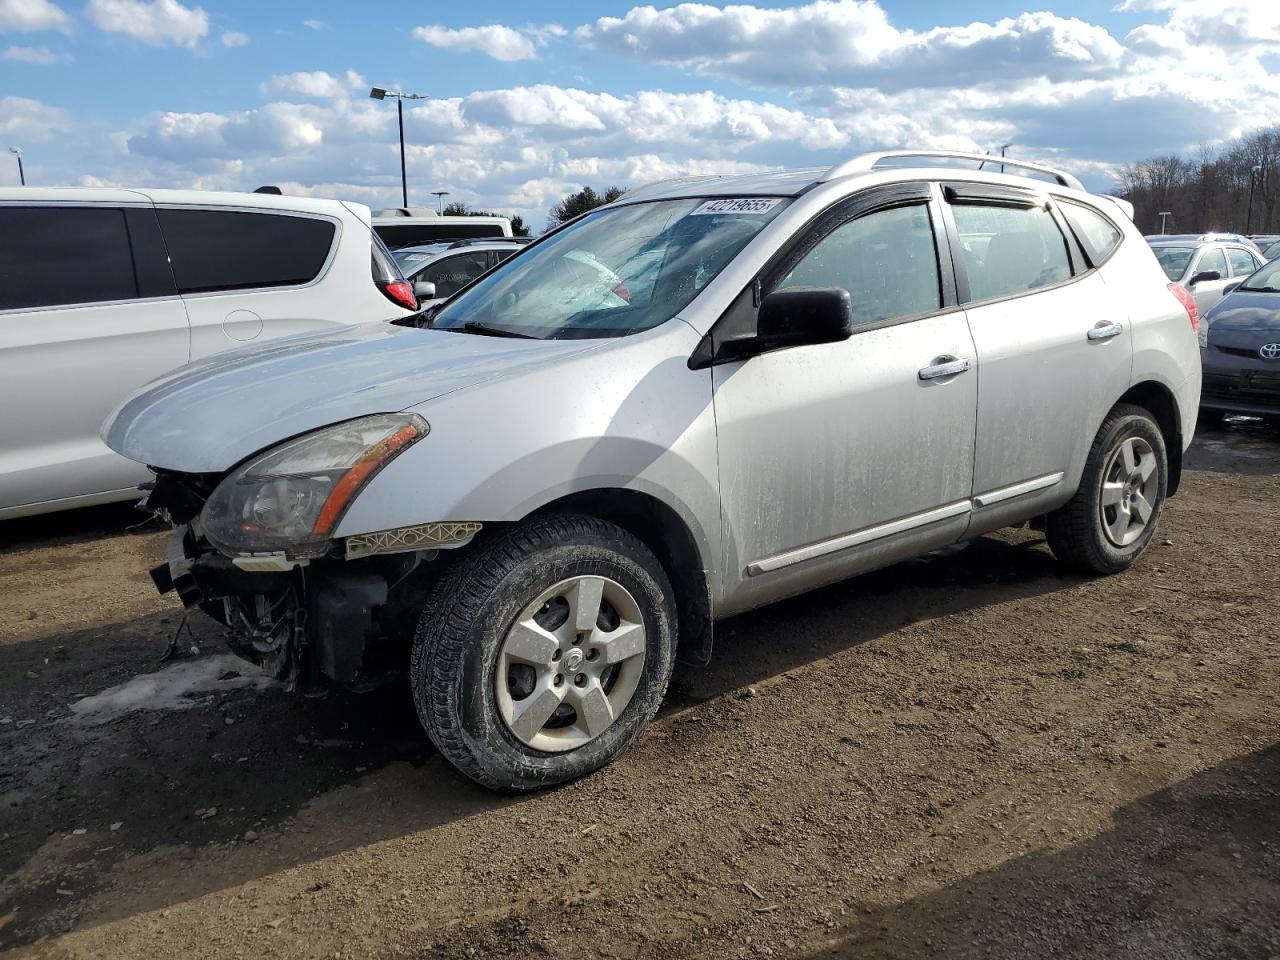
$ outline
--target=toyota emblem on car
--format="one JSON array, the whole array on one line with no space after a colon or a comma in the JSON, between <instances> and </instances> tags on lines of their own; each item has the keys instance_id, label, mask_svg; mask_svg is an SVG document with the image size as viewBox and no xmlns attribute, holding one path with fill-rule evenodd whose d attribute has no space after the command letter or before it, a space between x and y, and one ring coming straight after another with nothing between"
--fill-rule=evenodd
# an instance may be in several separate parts
<instances>
[{"instance_id":1,"label":"toyota emblem on car","mask_svg":"<svg viewBox=\"0 0 1280 960\"><path fill-rule=\"evenodd\" d=\"M1259 354L1261 358L1271 360L1280 358L1280 342L1273 342L1265 344L1259 348Z\"/></svg>"}]
</instances>

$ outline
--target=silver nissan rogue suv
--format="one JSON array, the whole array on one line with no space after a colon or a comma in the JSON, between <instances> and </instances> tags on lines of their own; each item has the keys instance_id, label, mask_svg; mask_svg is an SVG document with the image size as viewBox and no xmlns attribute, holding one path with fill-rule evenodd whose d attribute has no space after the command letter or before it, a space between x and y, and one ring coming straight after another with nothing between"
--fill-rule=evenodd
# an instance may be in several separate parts
<instances>
[{"instance_id":1,"label":"silver nissan rogue suv","mask_svg":"<svg viewBox=\"0 0 1280 960\"><path fill-rule=\"evenodd\" d=\"M441 752L463 772L489 787L516 792L559 783L601 767L633 742L660 705L676 658L706 662L715 620L1009 525L1038 520L1064 566L1100 575L1125 570L1152 540L1164 500L1175 492L1197 413L1201 379L1194 299L1165 276L1123 202L1087 193L1072 176L1033 164L1002 163L1023 175L983 171L981 156L911 152L859 156L830 169L668 181L636 190L551 232L409 323L303 336L195 363L153 383L120 406L103 429L107 444L157 474L145 506L175 524L167 563L151 572L158 586L225 624L232 648L291 686L366 688L407 672L422 723Z\"/></svg>"}]
</instances>

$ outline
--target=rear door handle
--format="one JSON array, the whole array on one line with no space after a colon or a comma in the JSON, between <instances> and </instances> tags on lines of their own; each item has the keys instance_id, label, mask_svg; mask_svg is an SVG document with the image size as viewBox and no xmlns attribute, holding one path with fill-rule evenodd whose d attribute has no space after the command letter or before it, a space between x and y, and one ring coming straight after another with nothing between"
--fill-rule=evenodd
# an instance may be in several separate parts
<instances>
[{"instance_id":1,"label":"rear door handle","mask_svg":"<svg viewBox=\"0 0 1280 960\"><path fill-rule=\"evenodd\" d=\"M1087 337L1089 341L1100 341L1109 339L1119 335L1122 331L1122 325L1118 323L1113 323L1101 322L1087 332Z\"/></svg>"},{"instance_id":2,"label":"rear door handle","mask_svg":"<svg viewBox=\"0 0 1280 960\"><path fill-rule=\"evenodd\" d=\"M957 375L969 370L969 361L965 359L959 359L952 356L942 356L936 358L932 364L923 368L918 371L919 380L926 381L938 379Z\"/></svg>"}]
</instances>

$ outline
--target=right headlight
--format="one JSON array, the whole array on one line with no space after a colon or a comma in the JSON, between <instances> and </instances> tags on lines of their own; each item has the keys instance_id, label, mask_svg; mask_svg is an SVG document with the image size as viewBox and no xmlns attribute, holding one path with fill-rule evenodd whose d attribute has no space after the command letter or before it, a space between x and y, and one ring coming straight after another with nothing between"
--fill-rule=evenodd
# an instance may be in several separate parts
<instances>
[{"instance_id":1,"label":"right headlight","mask_svg":"<svg viewBox=\"0 0 1280 960\"><path fill-rule=\"evenodd\" d=\"M386 464L429 432L429 424L417 414L378 414L350 421L299 437L246 462L222 480L208 500L201 514L201 527L208 540L225 555L283 552L291 559L304 559L323 555L342 516L355 497Z\"/></svg>"}]
</instances>

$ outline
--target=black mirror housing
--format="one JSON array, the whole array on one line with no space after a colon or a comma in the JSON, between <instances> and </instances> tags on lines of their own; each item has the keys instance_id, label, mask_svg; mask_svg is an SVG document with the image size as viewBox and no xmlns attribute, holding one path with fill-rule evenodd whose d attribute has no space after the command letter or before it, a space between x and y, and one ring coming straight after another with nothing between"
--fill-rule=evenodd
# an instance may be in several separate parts
<instances>
[{"instance_id":1,"label":"black mirror housing","mask_svg":"<svg viewBox=\"0 0 1280 960\"><path fill-rule=\"evenodd\" d=\"M765 297L759 309L756 334L750 352L759 353L799 346L838 342L848 339L854 333L851 298L848 290L831 287L796 287L774 291Z\"/></svg>"},{"instance_id":2,"label":"black mirror housing","mask_svg":"<svg viewBox=\"0 0 1280 960\"><path fill-rule=\"evenodd\" d=\"M1204 271L1194 275L1189 282L1189 286L1193 286L1198 283L1208 281L1214 281L1222 279L1220 272L1216 271Z\"/></svg>"}]
</instances>

